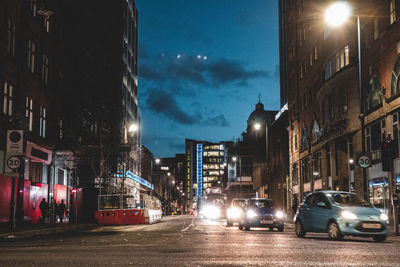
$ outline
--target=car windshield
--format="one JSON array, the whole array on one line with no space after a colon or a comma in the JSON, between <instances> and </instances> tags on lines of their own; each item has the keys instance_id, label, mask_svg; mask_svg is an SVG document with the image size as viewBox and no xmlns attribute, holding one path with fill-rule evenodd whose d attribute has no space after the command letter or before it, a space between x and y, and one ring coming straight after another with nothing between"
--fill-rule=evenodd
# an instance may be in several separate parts
<instances>
[{"instance_id":1,"label":"car windshield","mask_svg":"<svg viewBox=\"0 0 400 267\"><path fill-rule=\"evenodd\" d=\"M346 193L334 193L336 194L332 194L331 197L335 203L340 205L347 206L355 206L368 207L372 206L371 204L360 197L354 194Z\"/></svg>"},{"instance_id":2,"label":"car windshield","mask_svg":"<svg viewBox=\"0 0 400 267\"><path fill-rule=\"evenodd\" d=\"M232 205L238 207L242 207L243 203L244 205L245 200L234 200Z\"/></svg>"},{"instance_id":3,"label":"car windshield","mask_svg":"<svg viewBox=\"0 0 400 267\"><path fill-rule=\"evenodd\" d=\"M273 209L274 205L274 203L270 200L250 200L250 205L254 207L260 208L264 208Z\"/></svg>"}]
</instances>

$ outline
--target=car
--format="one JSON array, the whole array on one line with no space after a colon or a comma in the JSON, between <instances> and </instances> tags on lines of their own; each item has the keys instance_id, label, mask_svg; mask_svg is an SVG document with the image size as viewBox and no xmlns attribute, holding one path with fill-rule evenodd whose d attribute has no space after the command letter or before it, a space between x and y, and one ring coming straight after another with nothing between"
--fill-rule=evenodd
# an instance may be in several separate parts
<instances>
[{"instance_id":1,"label":"car","mask_svg":"<svg viewBox=\"0 0 400 267\"><path fill-rule=\"evenodd\" d=\"M386 239L388 232L388 216L380 211L367 201L358 196L357 194L343 191L317 191L306 196L304 202L298 206L296 214L294 218L295 228L295 232L298 237L304 237L307 232L327 232L330 239L340 240L345 236L371 237L377 242L382 242Z\"/></svg>"},{"instance_id":2,"label":"car","mask_svg":"<svg viewBox=\"0 0 400 267\"><path fill-rule=\"evenodd\" d=\"M250 227L266 227L270 229L277 228L278 231L282 232L284 229L284 216L283 212L278 209L277 206L273 200L264 198L252 198L247 200L243 209L239 223L239 230L250 230Z\"/></svg>"},{"instance_id":3,"label":"car","mask_svg":"<svg viewBox=\"0 0 400 267\"><path fill-rule=\"evenodd\" d=\"M240 219L246 199L242 198L234 198L231 202L227 210L226 218L226 226L231 226L235 223L238 223Z\"/></svg>"}]
</instances>

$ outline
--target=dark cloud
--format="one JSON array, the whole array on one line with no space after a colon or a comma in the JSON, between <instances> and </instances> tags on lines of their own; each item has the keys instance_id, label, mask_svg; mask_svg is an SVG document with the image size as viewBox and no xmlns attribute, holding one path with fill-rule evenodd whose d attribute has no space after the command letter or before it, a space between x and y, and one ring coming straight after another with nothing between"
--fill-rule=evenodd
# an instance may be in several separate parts
<instances>
[{"instance_id":1,"label":"dark cloud","mask_svg":"<svg viewBox=\"0 0 400 267\"><path fill-rule=\"evenodd\" d=\"M222 59L218 61L211 64L209 68L210 74L213 80L217 81L220 84L228 83L234 81L238 81L246 84L248 79L264 77L269 77L268 73L264 71L256 70L250 71L245 68L241 62L233 60Z\"/></svg>"},{"instance_id":2,"label":"dark cloud","mask_svg":"<svg viewBox=\"0 0 400 267\"><path fill-rule=\"evenodd\" d=\"M194 124L196 121L194 117L190 116L181 109L176 101L171 94L161 90L153 90L149 95L146 101L147 107L148 108L156 113L162 114L173 121L181 124L190 125Z\"/></svg>"},{"instance_id":3,"label":"dark cloud","mask_svg":"<svg viewBox=\"0 0 400 267\"><path fill-rule=\"evenodd\" d=\"M226 119L224 115L220 114L220 115L207 119L204 123L205 125L212 126L217 126L226 127L230 126L230 124L228 120Z\"/></svg>"},{"instance_id":4,"label":"dark cloud","mask_svg":"<svg viewBox=\"0 0 400 267\"><path fill-rule=\"evenodd\" d=\"M180 142L176 140L170 140L172 141L167 141L167 145L169 150L176 151L181 151L181 153L184 153L185 149L185 144L183 140Z\"/></svg>"},{"instance_id":5,"label":"dark cloud","mask_svg":"<svg viewBox=\"0 0 400 267\"><path fill-rule=\"evenodd\" d=\"M203 59L203 55L199 60L196 55L187 56L182 54L179 59L175 54L174 56L163 54L152 65L146 64L142 64L139 70L139 77L152 81L157 82L163 81L163 87L166 83L180 85L181 88L186 86L181 83L209 86L219 86L230 83L235 83L240 86L244 86L248 85L248 81L252 79L263 78L268 78L271 76L268 72L261 70L249 70L242 62L223 58L217 60Z\"/></svg>"}]
</instances>

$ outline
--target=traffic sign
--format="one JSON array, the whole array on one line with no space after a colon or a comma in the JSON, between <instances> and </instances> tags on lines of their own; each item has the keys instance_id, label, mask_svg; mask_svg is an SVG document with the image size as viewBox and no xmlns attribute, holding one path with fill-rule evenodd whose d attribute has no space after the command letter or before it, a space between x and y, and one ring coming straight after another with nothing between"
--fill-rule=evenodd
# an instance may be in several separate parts
<instances>
[{"instance_id":1,"label":"traffic sign","mask_svg":"<svg viewBox=\"0 0 400 267\"><path fill-rule=\"evenodd\" d=\"M360 167L364 168L368 168L371 164L371 160L368 156L364 155L362 156L360 156L358 160L358 163Z\"/></svg>"},{"instance_id":2,"label":"traffic sign","mask_svg":"<svg viewBox=\"0 0 400 267\"><path fill-rule=\"evenodd\" d=\"M11 170L18 169L20 167L21 163L19 157L15 156L12 156L7 159L7 164L8 168L13 169Z\"/></svg>"}]
</instances>

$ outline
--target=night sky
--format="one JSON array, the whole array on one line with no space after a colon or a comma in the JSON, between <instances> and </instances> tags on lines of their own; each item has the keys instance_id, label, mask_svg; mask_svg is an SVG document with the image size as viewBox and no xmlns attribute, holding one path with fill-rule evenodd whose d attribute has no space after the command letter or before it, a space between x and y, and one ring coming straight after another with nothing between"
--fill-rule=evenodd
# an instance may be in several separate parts
<instances>
[{"instance_id":1,"label":"night sky","mask_svg":"<svg viewBox=\"0 0 400 267\"><path fill-rule=\"evenodd\" d=\"M278 26L278 0L136 0L139 17L139 106L141 110L142 126L142 143L151 150L155 157L174 157L176 153L184 153L185 138L212 141L210 142L231 141L245 131L247 118L254 109L260 94L266 110L279 110L279 49Z\"/></svg>"}]
</instances>

